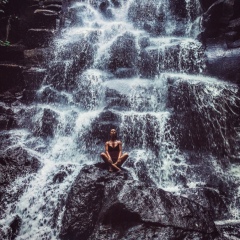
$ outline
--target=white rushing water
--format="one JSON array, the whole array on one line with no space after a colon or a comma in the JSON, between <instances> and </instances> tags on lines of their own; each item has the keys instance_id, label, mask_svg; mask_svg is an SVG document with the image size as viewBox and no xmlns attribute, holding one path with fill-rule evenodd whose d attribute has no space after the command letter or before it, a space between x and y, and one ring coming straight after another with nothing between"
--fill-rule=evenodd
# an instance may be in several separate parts
<instances>
[{"instance_id":1,"label":"white rushing water","mask_svg":"<svg viewBox=\"0 0 240 240\"><path fill-rule=\"evenodd\" d=\"M103 150L104 142L99 142L98 133L93 132L97 123L101 128L101 120L97 117L106 111L110 111L116 118L118 133L124 145L124 150L130 153L129 161L125 166L137 180L148 181L166 190L176 192L184 186L178 182L178 177L185 175L187 187L197 187L202 182L188 173L189 167L184 154L180 149L171 125L174 109L168 102L170 87L180 89L184 85L191 95L191 106L202 120L212 125L208 141L210 146L217 148L219 140L226 152L232 154L230 147L232 139L230 139L226 124L226 106L235 106L237 87L202 75L205 69L204 52L201 43L194 38L199 30L199 15L201 10L197 0L186 0L184 8L187 13L180 19L174 16L178 10L173 10L170 1L155 1L120 0L118 8L111 2L109 7L101 12L98 7L98 1L88 1L75 2L69 9L72 19L68 19L66 28L62 30L61 37L55 39L55 58L49 64L49 76L38 91L39 103L26 108L23 115L16 107L16 112L22 115L20 122L27 132L26 137L21 139L21 144L24 148L29 149L41 159L42 167L38 172L24 178L17 179L13 185L11 191L23 182L30 178L28 186L16 203L9 204L5 217L0 223L8 225L16 214L22 218L23 223L17 240L59 239L58 235L67 194L82 166L100 161L99 154ZM231 208L236 220L240 215L236 210L239 199L239 191ZM64 177L64 181L56 180L61 173ZM179 104L182 100L181 89L179 91ZM45 136L49 130L52 136ZM216 140L215 131L220 139ZM49 119L55 119L48 124ZM109 134L107 129L103 134ZM237 173L235 178L240 178Z\"/></svg>"}]
</instances>

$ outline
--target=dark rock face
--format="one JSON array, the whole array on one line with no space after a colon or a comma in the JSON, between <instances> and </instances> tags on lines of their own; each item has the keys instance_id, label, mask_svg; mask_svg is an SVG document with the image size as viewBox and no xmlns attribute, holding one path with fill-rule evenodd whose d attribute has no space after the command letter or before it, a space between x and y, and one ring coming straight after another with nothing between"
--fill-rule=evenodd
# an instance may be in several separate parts
<instances>
[{"instance_id":1,"label":"dark rock face","mask_svg":"<svg viewBox=\"0 0 240 240\"><path fill-rule=\"evenodd\" d=\"M128 16L131 21L135 23L135 25L144 29L152 33L159 34L163 32L163 23L160 21L164 21L164 13L157 10L157 5L156 7L155 1L152 0L145 3L142 2L138 4L134 2L132 3L130 7L129 16Z\"/></svg>"},{"instance_id":2,"label":"dark rock face","mask_svg":"<svg viewBox=\"0 0 240 240\"><path fill-rule=\"evenodd\" d=\"M114 235L114 239L124 239L129 233L131 238L144 234L138 239L143 239L147 236L185 236L206 236L211 240L216 234L216 229L208 211L203 208L199 205L185 198L177 196L159 189L141 184L132 180L128 173L124 171L117 174L110 174L107 170L102 168L100 164L92 166L87 166L82 169L73 185L68 197L60 237L64 239L111 239Z\"/></svg>"},{"instance_id":3,"label":"dark rock face","mask_svg":"<svg viewBox=\"0 0 240 240\"><path fill-rule=\"evenodd\" d=\"M76 90L77 86L77 78L81 73L92 65L93 61L94 53L93 46L88 42L84 40L80 40L82 41L71 43L65 48L61 49L57 56L60 61L54 62L49 70L49 75L47 79L48 83L53 85L57 90L66 90L71 91ZM74 56L70 55L75 52Z\"/></svg>"},{"instance_id":4,"label":"dark rock face","mask_svg":"<svg viewBox=\"0 0 240 240\"><path fill-rule=\"evenodd\" d=\"M10 227L12 231L10 232L12 232L11 235L11 240L14 240L18 234L19 233L22 221L20 217L17 215L14 219L10 224Z\"/></svg>"},{"instance_id":5,"label":"dark rock face","mask_svg":"<svg viewBox=\"0 0 240 240\"><path fill-rule=\"evenodd\" d=\"M26 46L29 48L34 48L39 47L37 48L44 47L48 47L53 38L54 34L55 34L54 30L44 29L29 29L26 35L25 42Z\"/></svg>"},{"instance_id":6,"label":"dark rock face","mask_svg":"<svg viewBox=\"0 0 240 240\"><path fill-rule=\"evenodd\" d=\"M8 240L15 240L20 230L22 223L22 219L17 215L16 215L13 220L12 220L6 230L6 227L4 232L3 229L1 229L2 226L0 225L0 235L1 239Z\"/></svg>"},{"instance_id":7,"label":"dark rock face","mask_svg":"<svg viewBox=\"0 0 240 240\"><path fill-rule=\"evenodd\" d=\"M34 133L37 136L48 137L52 137L57 126L58 122L57 117L59 116L55 112L49 109L44 109L42 115L41 122L38 123Z\"/></svg>"},{"instance_id":8,"label":"dark rock face","mask_svg":"<svg viewBox=\"0 0 240 240\"><path fill-rule=\"evenodd\" d=\"M12 46L0 46L0 61L10 61L23 60L24 58L24 48L26 48L22 45L14 45Z\"/></svg>"},{"instance_id":9,"label":"dark rock face","mask_svg":"<svg viewBox=\"0 0 240 240\"><path fill-rule=\"evenodd\" d=\"M7 130L11 129L14 125L15 120L13 111L9 108L0 105L0 130Z\"/></svg>"},{"instance_id":10,"label":"dark rock face","mask_svg":"<svg viewBox=\"0 0 240 240\"><path fill-rule=\"evenodd\" d=\"M201 33L201 37L202 41L206 44L207 49L208 61L207 66L208 74L230 81L237 83L240 81L239 70L240 29L239 16L240 5L238 0L231 1L223 0L213 1L200 1L204 11L202 24L204 28L203 32ZM217 54L220 50L223 54ZM235 49L232 52L231 49Z\"/></svg>"},{"instance_id":11,"label":"dark rock face","mask_svg":"<svg viewBox=\"0 0 240 240\"><path fill-rule=\"evenodd\" d=\"M2 185L6 185L10 183L14 180L19 176L28 174L34 172L35 172L39 169L41 165L39 161L36 157L31 156L26 150L20 147L13 147L1 152L0 162L0 166L1 176L0 182Z\"/></svg>"},{"instance_id":12,"label":"dark rock face","mask_svg":"<svg viewBox=\"0 0 240 240\"><path fill-rule=\"evenodd\" d=\"M92 124L92 133L94 133L94 138L99 140L100 142L104 142L108 140L109 136L109 129L116 128L116 130L119 125L120 121L120 116L117 114L111 111L107 110L107 111L102 112L99 116Z\"/></svg>"},{"instance_id":13,"label":"dark rock face","mask_svg":"<svg viewBox=\"0 0 240 240\"><path fill-rule=\"evenodd\" d=\"M206 36L211 37L217 37L225 31L233 12L232 11L232 4L230 4L230 1L218 0L210 6L203 16L203 26L204 26L206 30L205 32Z\"/></svg>"},{"instance_id":14,"label":"dark rock face","mask_svg":"<svg viewBox=\"0 0 240 240\"><path fill-rule=\"evenodd\" d=\"M239 114L238 100L238 87L234 85L228 84L223 82L217 86L213 83L211 84L220 90L220 94L210 98L204 94L208 87L203 82L201 83L195 80L195 83L191 81L190 76L189 80L177 80L177 76L174 80L171 76L168 81L169 82L168 95L169 93L168 102L168 106L174 109L174 113L170 119L170 123L173 128L173 133L175 136L181 149L196 150L209 150L220 155L231 155L232 150L228 147L232 145L232 140L237 138L234 130L238 125L238 121L234 114ZM226 124L227 124L229 132L225 135L221 135L221 128ZM226 118L223 123L220 116L224 114L227 113ZM222 101L227 102L229 108L219 107L225 105ZM204 107L206 100L208 103L208 107ZM222 105L218 105L221 101Z\"/></svg>"},{"instance_id":15,"label":"dark rock face","mask_svg":"<svg viewBox=\"0 0 240 240\"><path fill-rule=\"evenodd\" d=\"M238 84L240 83L240 48L232 49L227 49L226 45L218 44L219 43L214 44L210 43L209 45L208 43L206 54L207 52L207 73L212 76L217 77L221 79L227 80ZM223 53L221 54L218 53Z\"/></svg>"},{"instance_id":16,"label":"dark rock face","mask_svg":"<svg viewBox=\"0 0 240 240\"><path fill-rule=\"evenodd\" d=\"M49 4L48 9L38 9L34 11L34 15L35 25L36 28L44 28L42 29L49 28L56 29L56 20L58 17L58 13L56 11L52 10L49 9L50 5ZM54 9L54 6L52 6L52 9ZM61 10L61 7L60 8Z\"/></svg>"},{"instance_id":17,"label":"dark rock face","mask_svg":"<svg viewBox=\"0 0 240 240\"><path fill-rule=\"evenodd\" d=\"M18 89L22 90L24 86L23 75L22 76L23 67L15 64L0 64L0 93L4 92L8 90L13 90Z\"/></svg>"},{"instance_id":18,"label":"dark rock face","mask_svg":"<svg viewBox=\"0 0 240 240\"><path fill-rule=\"evenodd\" d=\"M35 48L33 49L28 49L24 51L24 62L27 66L32 67L39 67L39 65L47 66L47 60L51 59L53 54L51 51L51 48Z\"/></svg>"},{"instance_id":19,"label":"dark rock face","mask_svg":"<svg viewBox=\"0 0 240 240\"><path fill-rule=\"evenodd\" d=\"M110 58L109 60L108 67L111 71L115 72L117 69L122 68L132 68L136 65L137 51L136 49L134 35L133 37L130 33L126 33L122 36L118 37L111 47L110 52Z\"/></svg>"},{"instance_id":20,"label":"dark rock face","mask_svg":"<svg viewBox=\"0 0 240 240\"><path fill-rule=\"evenodd\" d=\"M221 233L221 237L220 239L226 240L231 239L235 239L233 238L239 239L240 237L240 227L239 223L228 223L224 224L221 224L217 225L217 228L220 233Z\"/></svg>"},{"instance_id":21,"label":"dark rock face","mask_svg":"<svg viewBox=\"0 0 240 240\"><path fill-rule=\"evenodd\" d=\"M212 189L204 188L197 188L193 189L187 189L181 192L181 195L187 196L187 198L191 200L196 202L202 206L208 209L211 213L211 215L214 220L219 220L226 219L231 216L230 215L226 206L224 202L217 192Z\"/></svg>"},{"instance_id":22,"label":"dark rock face","mask_svg":"<svg viewBox=\"0 0 240 240\"><path fill-rule=\"evenodd\" d=\"M46 73L44 70L32 69L30 69L23 72L23 76L25 84L25 89L28 90L37 90L39 89L41 85L43 80L44 80Z\"/></svg>"},{"instance_id":23,"label":"dark rock face","mask_svg":"<svg viewBox=\"0 0 240 240\"><path fill-rule=\"evenodd\" d=\"M53 179L53 183L59 183L63 182L65 178L67 175L67 173L65 171L61 171L55 175Z\"/></svg>"}]
</instances>

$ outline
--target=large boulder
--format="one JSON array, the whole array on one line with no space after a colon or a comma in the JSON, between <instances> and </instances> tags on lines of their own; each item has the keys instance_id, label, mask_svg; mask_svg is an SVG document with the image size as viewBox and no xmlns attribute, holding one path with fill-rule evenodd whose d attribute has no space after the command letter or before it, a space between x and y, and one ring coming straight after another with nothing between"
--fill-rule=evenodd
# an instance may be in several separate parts
<instances>
[{"instance_id":1,"label":"large boulder","mask_svg":"<svg viewBox=\"0 0 240 240\"><path fill-rule=\"evenodd\" d=\"M109 110L105 111L101 112L98 117L95 118L91 123L91 125L87 133L86 131L82 136L79 136L83 139L84 144L88 150L89 153L89 151L93 154L97 154L97 155L102 151L104 150L104 143L109 140L109 136L110 130L114 128L118 130L118 127L120 123L120 118L119 114ZM82 141L78 140L79 143ZM83 144L81 142L81 147Z\"/></svg>"},{"instance_id":2,"label":"large boulder","mask_svg":"<svg viewBox=\"0 0 240 240\"><path fill-rule=\"evenodd\" d=\"M39 160L35 157L33 156L26 150L21 147L11 147L3 151L1 151L0 158L0 170L2 174L1 175L0 182L2 185L6 185L10 183L15 180L18 176L22 176L37 171L41 165Z\"/></svg>"},{"instance_id":3,"label":"large boulder","mask_svg":"<svg viewBox=\"0 0 240 240\"><path fill-rule=\"evenodd\" d=\"M146 239L146 237L165 237L164 240L168 236L174 237L178 234L180 239L184 236L200 236L204 239L212 239L217 233L214 223L208 211L199 205L186 198L174 195L157 188L138 183L131 178L128 173L124 171L117 174L111 174L99 164L84 167L79 174L71 189L67 199L66 208L62 222L62 226L60 236L61 239L112 239L113 235L115 239L125 239L130 232L131 239Z\"/></svg>"},{"instance_id":4,"label":"large boulder","mask_svg":"<svg viewBox=\"0 0 240 240\"><path fill-rule=\"evenodd\" d=\"M17 239L16 238L20 230L22 222L22 220L18 215L16 216L15 217L10 224L11 234L11 240Z\"/></svg>"},{"instance_id":5,"label":"large boulder","mask_svg":"<svg viewBox=\"0 0 240 240\"><path fill-rule=\"evenodd\" d=\"M207 11L203 14L203 19L202 23L204 28L205 28L204 33L204 38L211 38L218 37L223 34L226 30L230 20L233 14L233 1L222 0L218 0L209 7Z\"/></svg>"},{"instance_id":6,"label":"large boulder","mask_svg":"<svg viewBox=\"0 0 240 240\"><path fill-rule=\"evenodd\" d=\"M168 106L175 110L174 111L170 119L170 126L171 124L173 134L181 149L196 150L209 150L219 155L231 155L231 146L237 137L237 132L233 129L238 128L239 105L239 93L238 86L214 79L208 78L196 78L192 76L186 77L180 75L178 76L173 76L168 78ZM212 91L211 86L218 90L218 92ZM226 116L223 119L222 116Z\"/></svg>"},{"instance_id":7,"label":"large boulder","mask_svg":"<svg viewBox=\"0 0 240 240\"><path fill-rule=\"evenodd\" d=\"M185 40L176 38L169 41L164 41L159 43L154 46L144 48L140 51L138 65L140 74L144 77L148 77L152 78L162 72L183 72L193 74L201 73L204 69L205 61L204 50L202 45L200 42L193 40Z\"/></svg>"},{"instance_id":8,"label":"large boulder","mask_svg":"<svg viewBox=\"0 0 240 240\"><path fill-rule=\"evenodd\" d=\"M60 61L55 61L49 64L49 76L47 80L48 83L53 85L57 90L70 90L71 92L76 89L77 85L77 80L79 76L82 72L88 68L93 64L94 56L94 50L92 44L87 41L83 39L79 39L79 41L71 43L60 48L59 49L56 57ZM72 53L76 53L73 55Z\"/></svg>"},{"instance_id":9,"label":"large boulder","mask_svg":"<svg viewBox=\"0 0 240 240\"><path fill-rule=\"evenodd\" d=\"M230 214L227 207L225 203L217 191L210 188L189 188L182 191L181 190L181 195L187 197L187 198L196 202L202 206L208 209L211 213L212 218L215 220L221 220L225 219L230 218Z\"/></svg>"},{"instance_id":10,"label":"large boulder","mask_svg":"<svg viewBox=\"0 0 240 240\"><path fill-rule=\"evenodd\" d=\"M239 50L240 48L240 5L239 1L235 0L231 1L227 0L217 0L209 1L201 0L201 4L203 8L204 12L202 19L202 23L203 29L202 33L199 35L201 39L206 46L206 50L207 62L206 66L207 74L216 77L229 81L236 83L240 82L239 68L240 54Z\"/></svg>"},{"instance_id":11,"label":"large boulder","mask_svg":"<svg viewBox=\"0 0 240 240\"><path fill-rule=\"evenodd\" d=\"M41 116L36 124L36 126L34 129L34 135L39 136L46 138L49 137L53 137L58 124L59 123L58 119L58 115L55 111L46 108L42 110Z\"/></svg>"},{"instance_id":12,"label":"large boulder","mask_svg":"<svg viewBox=\"0 0 240 240\"><path fill-rule=\"evenodd\" d=\"M212 42L214 43L207 44L206 53L207 58L206 67L207 74L215 77L235 83L239 84L240 82L240 48L234 49L227 49L225 44L221 44Z\"/></svg>"},{"instance_id":13,"label":"large boulder","mask_svg":"<svg viewBox=\"0 0 240 240\"><path fill-rule=\"evenodd\" d=\"M114 42L110 48L110 57L108 61L108 67L111 72L115 72L116 71L120 68L133 68L136 66L137 52L135 40L135 37L130 33L126 32L124 35L117 37L116 41Z\"/></svg>"}]
</instances>

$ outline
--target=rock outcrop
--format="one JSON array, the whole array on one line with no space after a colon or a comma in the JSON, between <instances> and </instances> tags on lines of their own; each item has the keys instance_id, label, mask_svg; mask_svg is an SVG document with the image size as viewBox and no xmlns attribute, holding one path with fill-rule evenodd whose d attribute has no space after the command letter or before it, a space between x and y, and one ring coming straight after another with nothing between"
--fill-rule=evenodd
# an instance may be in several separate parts
<instances>
[{"instance_id":1,"label":"rock outcrop","mask_svg":"<svg viewBox=\"0 0 240 240\"><path fill-rule=\"evenodd\" d=\"M201 0L200 2L202 6L204 12L202 21L203 31L201 34L202 41L206 44L207 62L207 73L213 76L236 83L240 83L239 65L240 59L240 5L239 1L235 0L232 1L228 0L219 0L207 1Z\"/></svg>"},{"instance_id":2,"label":"rock outcrop","mask_svg":"<svg viewBox=\"0 0 240 240\"><path fill-rule=\"evenodd\" d=\"M158 188L133 180L130 174L124 170L119 173L114 173L110 174L100 163L95 165L85 166L78 175L70 191L66 204L66 208L62 222L60 237L65 240L70 239L136 239L170 239L177 236L182 240L184 236L190 239L194 236L198 236L201 239L214 239L218 234L212 218L208 209L203 207L187 198L175 195Z\"/></svg>"}]
</instances>

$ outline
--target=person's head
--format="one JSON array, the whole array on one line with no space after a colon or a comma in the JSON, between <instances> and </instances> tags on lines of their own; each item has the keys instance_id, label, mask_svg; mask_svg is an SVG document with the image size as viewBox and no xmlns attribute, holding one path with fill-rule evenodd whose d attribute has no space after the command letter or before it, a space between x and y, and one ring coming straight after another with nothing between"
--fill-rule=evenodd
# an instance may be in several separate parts
<instances>
[{"instance_id":1,"label":"person's head","mask_svg":"<svg viewBox=\"0 0 240 240\"><path fill-rule=\"evenodd\" d=\"M116 140L117 136L117 132L116 129L111 129L110 132L110 136L111 138L115 138Z\"/></svg>"}]
</instances>

